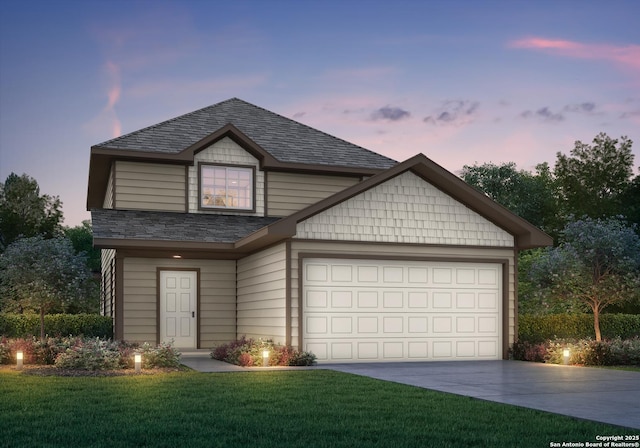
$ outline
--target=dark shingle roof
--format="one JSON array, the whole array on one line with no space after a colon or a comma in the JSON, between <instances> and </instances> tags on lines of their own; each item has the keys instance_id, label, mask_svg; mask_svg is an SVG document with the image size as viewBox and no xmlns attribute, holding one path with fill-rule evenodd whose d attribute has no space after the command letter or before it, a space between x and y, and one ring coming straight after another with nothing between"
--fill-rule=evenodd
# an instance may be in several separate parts
<instances>
[{"instance_id":1,"label":"dark shingle roof","mask_svg":"<svg viewBox=\"0 0 640 448\"><path fill-rule=\"evenodd\" d=\"M219 243L233 243L250 234L280 219L273 218L237 215L225 215L195 214L149 211L144 211L101 209L91 211L92 217L93 234L95 239L116 239Z\"/></svg>"},{"instance_id":2,"label":"dark shingle roof","mask_svg":"<svg viewBox=\"0 0 640 448\"><path fill-rule=\"evenodd\" d=\"M279 161L287 163L338 166L379 169L386 169L396 164L396 161L366 149L236 98L233 98L216 104L169 120L96 145L101 148L169 154L176 154L180 152L230 123Z\"/></svg>"}]
</instances>

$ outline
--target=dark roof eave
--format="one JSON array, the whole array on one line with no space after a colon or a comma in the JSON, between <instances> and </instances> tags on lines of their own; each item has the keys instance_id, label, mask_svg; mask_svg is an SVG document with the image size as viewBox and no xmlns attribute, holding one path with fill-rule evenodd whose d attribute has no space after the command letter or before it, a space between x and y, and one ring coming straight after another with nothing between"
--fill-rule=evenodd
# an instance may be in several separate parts
<instances>
[{"instance_id":1,"label":"dark roof eave","mask_svg":"<svg viewBox=\"0 0 640 448\"><path fill-rule=\"evenodd\" d=\"M124 160L157 163L166 163L186 165L194 165L194 155L224 137L229 137L260 161L261 168L266 171L279 171L364 176L372 176L383 171L383 169L285 162L279 161L231 124L228 124L180 152L171 153L144 151L134 151L127 149L112 148L98 145L91 148L88 189L87 196L87 210L102 207L106 191L111 164L115 160Z\"/></svg>"},{"instance_id":2,"label":"dark roof eave","mask_svg":"<svg viewBox=\"0 0 640 448\"><path fill-rule=\"evenodd\" d=\"M176 250L178 251L183 250L200 252L207 251L234 251L235 248L233 243L205 242L182 241L168 240L152 240L112 238L94 238L93 243L95 248L104 249L129 249Z\"/></svg>"}]
</instances>

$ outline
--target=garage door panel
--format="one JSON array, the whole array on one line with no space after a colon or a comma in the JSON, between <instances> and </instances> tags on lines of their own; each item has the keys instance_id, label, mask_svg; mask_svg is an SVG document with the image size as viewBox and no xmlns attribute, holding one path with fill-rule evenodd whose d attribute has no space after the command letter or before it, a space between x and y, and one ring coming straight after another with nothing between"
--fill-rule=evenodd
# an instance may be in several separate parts
<instances>
[{"instance_id":1,"label":"garage door panel","mask_svg":"<svg viewBox=\"0 0 640 448\"><path fill-rule=\"evenodd\" d=\"M313 351L320 361L337 362L403 360L500 359L501 354L501 268L500 264L472 263L403 262L397 261L312 259L304 261L303 296L303 349Z\"/></svg>"},{"instance_id":2,"label":"garage door panel","mask_svg":"<svg viewBox=\"0 0 640 448\"><path fill-rule=\"evenodd\" d=\"M442 339L388 340L364 339L360 340L346 339L338 339L322 342L306 343L304 349L312 351L320 362L383 361L416 360L443 360L466 359L494 359L500 355L499 346L497 340L481 340L456 338L454 339Z\"/></svg>"},{"instance_id":3,"label":"garage door panel","mask_svg":"<svg viewBox=\"0 0 640 448\"><path fill-rule=\"evenodd\" d=\"M312 314L308 312L305 314L306 332L308 336L322 335L326 337L334 336L340 338L346 335L352 335L358 337L369 337L382 335L386 337L441 337L445 335L457 335L465 337L476 336L499 336L500 327L498 319L493 315L478 315L471 313L459 313L453 316L445 313L437 315L430 313L360 313L356 315L345 313Z\"/></svg>"}]
</instances>

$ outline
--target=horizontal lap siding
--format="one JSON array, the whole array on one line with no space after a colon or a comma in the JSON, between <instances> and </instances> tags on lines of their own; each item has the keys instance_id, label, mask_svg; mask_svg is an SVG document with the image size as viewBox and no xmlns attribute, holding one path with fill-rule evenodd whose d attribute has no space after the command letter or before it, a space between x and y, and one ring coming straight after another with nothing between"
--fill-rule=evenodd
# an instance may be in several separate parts
<instances>
[{"instance_id":1,"label":"horizontal lap siding","mask_svg":"<svg viewBox=\"0 0 640 448\"><path fill-rule=\"evenodd\" d=\"M268 185L268 216L287 216L310 205L328 197L359 182L360 178L347 177L269 172L267 177Z\"/></svg>"},{"instance_id":2,"label":"horizontal lap siding","mask_svg":"<svg viewBox=\"0 0 640 448\"><path fill-rule=\"evenodd\" d=\"M509 333L508 338L509 344L513 343L515 335L515 269L513 248L478 248L395 245L383 245L335 242L325 241L321 242L305 241L293 241L291 255L291 295L292 313L291 317L292 337L292 346L300 345L299 332L300 311L299 306L299 290L301 278L301 274L298 269L300 253L313 253L317 258L326 254L327 259L337 255L346 255L358 257L365 259L374 259L388 257L412 259L421 258L454 258L459 261L476 259L502 261L508 259L508 288L509 314Z\"/></svg>"},{"instance_id":3,"label":"horizontal lap siding","mask_svg":"<svg viewBox=\"0 0 640 448\"><path fill-rule=\"evenodd\" d=\"M110 171L109 178L108 177L107 187L103 204L103 208L108 209L113 209L114 195L114 175L113 165Z\"/></svg>"},{"instance_id":4,"label":"horizontal lap siding","mask_svg":"<svg viewBox=\"0 0 640 448\"><path fill-rule=\"evenodd\" d=\"M237 304L237 332L239 336L244 335L255 338L272 339L277 343L285 343L286 333L285 325L286 313L286 259L285 244L280 244L242 259L238 261L237 288L238 295Z\"/></svg>"},{"instance_id":5,"label":"horizontal lap siding","mask_svg":"<svg viewBox=\"0 0 640 448\"><path fill-rule=\"evenodd\" d=\"M124 262L124 339L134 341L155 343L157 336L157 269L200 269L200 348L209 348L216 344L234 340L236 335L235 326L235 261L223 260L182 260L127 258Z\"/></svg>"},{"instance_id":6,"label":"horizontal lap siding","mask_svg":"<svg viewBox=\"0 0 640 448\"><path fill-rule=\"evenodd\" d=\"M115 177L115 202L118 209L156 210L163 211L184 212L186 208L185 191L185 166L160 164L125 162L119 160L116 164Z\"/></svg>"},{"instance_id":7,"label":"horizontal lap siding","mask_svg":"<svg viewBox=\"0 0 640 448\"><path fill-rule=\"evenodd\" d=\"M102 315L107 316L114 317L115 311L114 307L115 287L115 257L116 251L113 249L101 249L101 300L100 311Z\"/></svg>"}]
</instances>

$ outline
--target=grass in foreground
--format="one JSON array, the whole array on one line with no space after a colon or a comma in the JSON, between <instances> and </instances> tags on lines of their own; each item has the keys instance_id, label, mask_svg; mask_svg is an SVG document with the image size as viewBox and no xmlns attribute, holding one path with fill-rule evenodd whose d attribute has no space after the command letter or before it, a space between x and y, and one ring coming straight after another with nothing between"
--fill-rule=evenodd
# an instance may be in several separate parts
<instances>
[{"instance_id":1,"label":"grass in foreground","mask_svg":"<svg viewBox=\"0 0 640 448\"><path fill-rule=\"evenodd\" d=\"M0 374L0 445L11 447L130 447L230 447L241 446L264 447L505 447L549 447L551 442L594 441L596 435L637 434L637 431L526 409L325 370L206 374L192 372L161 374L149 376L97 377L44 377L3 370Z\"/></svg>"}]
</instances>

